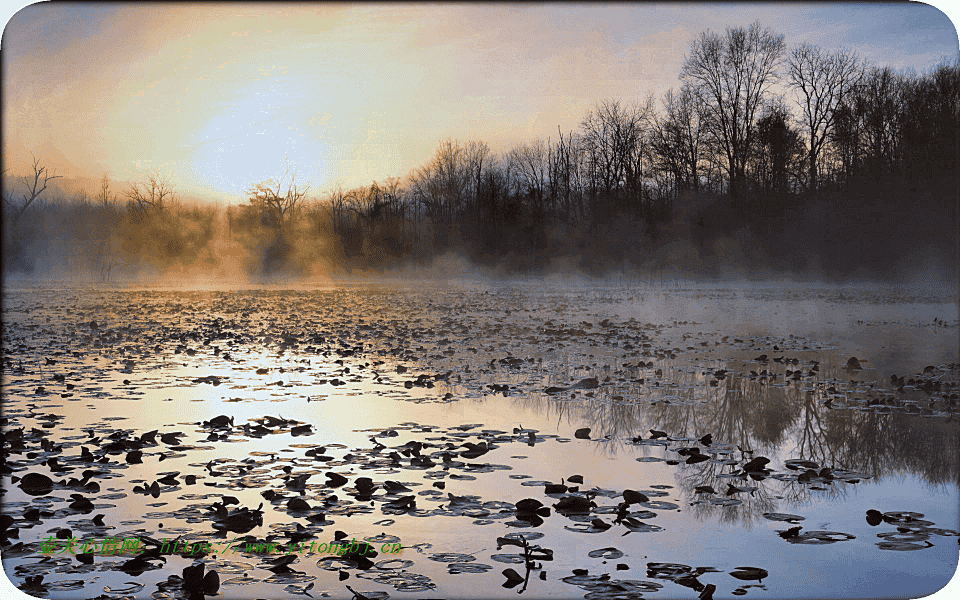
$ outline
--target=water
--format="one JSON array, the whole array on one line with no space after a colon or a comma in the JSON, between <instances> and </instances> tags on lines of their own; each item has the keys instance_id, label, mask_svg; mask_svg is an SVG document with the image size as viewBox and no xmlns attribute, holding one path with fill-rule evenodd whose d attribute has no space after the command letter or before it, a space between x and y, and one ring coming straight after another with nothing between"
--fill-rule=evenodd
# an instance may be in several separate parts
<instances>
[{"instance_id":1,"label":"water","mask_svg":"<svg viewBox=\"0 0 960 600\"><path fill-rule=\"evenodd\" d=\"M34 288L4 290L3 381L7 466L3 512L15 519L2 558L8 577L29 594L42 597L201 597L177 578L193 563L217 572L222 597L346 597L416 597L599 597L693 597L712 584L718 597L919 597L942 587L956 569L960 430L957 403L957 299L947 294L889 288L749 286L652 288L542 282L519 284L352 285L288 289ZM43 555L40 543L66 528L80 542L115 537L209 543L205 557L171 555L131 565L134 554L95 554L87 565L68 552ZM375 544L371 568L298 547L290 565L279 564L292 535L316 546L333 542L336 532ZM543 549L528 570L517 545L497 546L499 537L521 534ZM554 507L565 496L584 496L590 512L565 514ZM548 517L519 515L514 505L529 497L550 508ZM52 478L52 490L25 490L21 478L32 471ZM212 507L228 496L227 512L262 507L262 512L220 520ZM277 553L245 552L244 536L277 544ZM543 482L568 482L582 475L576 491L547 495ZM641 492L647 500L620 508L625 489ZM378 488L370 494L356 488L357 477L369 477ZM504 569L513 569L524 581L505 589ZM743 468L758 456L770 459L763 470ZM886 513L877 526L867 522L868 509ZM288 508L293 497L307 501L307 511ZM400 553L382 552L383 544L400 541ZM74 504L73 493L93 501L93 508ZM409 491L387 491L387 482L401 482ZM327 473L348 479L339 486Z\"/></svg>"}]
</instances>

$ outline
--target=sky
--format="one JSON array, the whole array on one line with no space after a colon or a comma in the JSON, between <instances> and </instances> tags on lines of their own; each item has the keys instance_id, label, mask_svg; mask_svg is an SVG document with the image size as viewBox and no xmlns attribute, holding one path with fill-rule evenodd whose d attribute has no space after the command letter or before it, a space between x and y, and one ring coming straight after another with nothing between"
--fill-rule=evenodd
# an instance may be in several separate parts
<instances>
[{"instance_id":1,"label":"sky","mask_svg":"<svg viewBox=\"0 0 960 600\"><path fill-rule=\"evenodd\" d=\"M942 10L925 4L804 3L554 4L214 4L69 2L30 4L12 15L2 35L3 167L9 176L29 169L32 154L65 176L135 181L154 171L168 177L182 194L237 201L252 184L292 171L316 196L340 183L346 188L403 176L429 160L442 139L485 141L494 152L575 130L588 110L599 100L642 101L652 93L658 105L663 92L679 86L680 68L692 42L702 31L749 25L754 20L784 36L788 47L805 41L828 49L851 48L872 63L923 72L958 55L957 30Z\"/></svg>"}]
</instances>

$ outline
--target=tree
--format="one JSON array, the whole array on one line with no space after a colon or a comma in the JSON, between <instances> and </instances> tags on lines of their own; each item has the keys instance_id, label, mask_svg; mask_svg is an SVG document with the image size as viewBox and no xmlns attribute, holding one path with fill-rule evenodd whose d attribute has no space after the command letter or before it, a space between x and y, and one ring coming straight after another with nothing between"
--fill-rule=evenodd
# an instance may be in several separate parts
<instances>
[{"instance_id":1,"label":"tree","mask_svg":"<svg viewBox=\"0 0 960 600\"><path fill-rule=\"evenodd\" d=\"M834 126L831 138L840 160L844 174L849 183L851 176L864 174L864 170L871 175L888 174L900 167L903 149L903 135L910 130L904 126L918 115L907 113L910 83L906 77L898 75L889 66L866 69L858 84L846 90L834 116Z\"/></svg>"},{"instance_id":2,"label":"tree","mask_svg":"<svg viewBox=\"0 0 960 600\"><path fill-rule=\"evenodd\" d=\"M403 199L405 195L399 178L388 178L382 183L373 182L368 188L359 188L351 197L356 203L349 208L356 214L356 223L359 227L368 248L375 256L385 253L395 257L409 249L410 244L406 230L406 204Z\"/></svg>"},{"instance_id":3,"label":"tree","mask_svg":"<svg viewBox=\"0 0 960 600\"><path fill-rule=\"evenodd\" d=\"M679 94L674 94L672 89L665 94L663 102L666 113L664 117L656 120L652 142L655 169L672 177L675 189L688 188L695 192L699 191L700 177L699 167L704 135L704 124L694 94L689 86L682 86Z\"/></svg>"},{"instance_id":4,"label":"tree","mask_svg":"<svg viewBox=\"0 0 960 600\"><path fill-rule=\"evenodd\" d=\"M582 162L583 154L579 137L573 131L565 138L558 125L559 142L556 147L550 154L550 181L554 202L562 198L562 213L564 223L569 227L574 219L583 220L584 212L582 192Z\"/></svg>"},{"instance_id":5,"label":"tree","mask_svg":"<svg viewBox=\"0 0 960 600\"><path fill-rule=\"evenodd\" d=\"M295 174L288 169L279 180L270 179L253 185L247 192L251 205L260 210L262 216L271 227L275 228L278 234L282 237L285 220L296 212L300 206L308 191L310 186L300 189L295 182Z\"/></svg>"},{"instance_id":6,"label":"tree","mask_svg":"<svg viewBox=\"0 0 960 600\"><path fill-rule=\"evenodd\" d=\"M11 226L16 227L21 218L30 207L36 204L47 189L49 182L62 177L50 171L48 167L41 164L41 160L33 156L33 175L20 177L20 182L24 189L20 202L3 195L3 206L12 211L10 215Z\"/></svg>"},{"instance_id":7,"label":"tree","mask_svg":"<svg viewBox=\"0 0 960 600\"><path fill-rule=\"evenodd\" d=\"M531 201L533 214L538 218L542 217L545 211L545 194L548 182L550 150L548 142L539 139L531 144L525 144L513 147L508 153L506 158L510 163L510 171L517 174L526 195Z\"/></svg>"},{"instance_id":8,"label":"tree","mask_svg":"<svg viewBox=\"0 0 960 600\"><path fill-rule=\"evenodd\" d=\"M903 121L903 154L905 161L904 169L910 178L923 179L933 175L938 176L955 174L959 167L958 138L960 131L960 58L951 63L940 64L931 71L909 82L903 109L910 118Z\"/></svg>"},{"instance_id":9,"label":"tree","mask_svg":"<svg viewBox=\"0 0 960 600\"><path fill-rule=\"evenodd\" d=\"M465 144L449 139L442 142L429 163L410 174L409 185L412 198L423 208L434 229L435 240L442 246L446 245L449 234L455 223L462 224L468 219L468 208L472 205L474 219L479 212L477 190L479 189L483 166L489 155L489 148L485 143L472 141Z\"/></svg>"},{"instance_id":10,"label":"tree","mask_svg":"<svg viewBox=\"0 0 960 600\"><path fill-rule=\"evenodd\" d=\"M105 173L102 178L99 192L96 197L97 201L102 208L108 208L113 206L116 201L116 194L111 194L110 187L110 182L107 174Z\"/></svg>"},{"instance_id":11,"label":"tree","mask_svg":"<svg viewBox=\"0 0 960 600\"><path fill-rule=\"evenodd\" d=\"M794 49L788 59L788 69L789 85L800 92L797 102L802 112L802 123L806 129L808 154L807 161L809 189L816 189L819 179L819 159L836 123L837 111L845 95L854 86L858 84L862 75L861 62L855 53L842 50L828 53L813 45L803 43Z\"/></svg>"},{"instance_id":12,"label":"tree","mask_svg":"<svg viewBox=\"0 0 960 600\"><path fill-rule=\"evenodd\" d=\"M799 134L790 124L789 113L781 100L767 103L758 121L755 139L756 145L754 165L754 174L764 193L778 195L787 191L790 173L795 171L803 149Z\"/></svg>"},{"instance_id":13,"label":"tree","mask_svg":"<svg viewBox=\"0 0 960 600\"><path fill-rule=\"evenodd\" d=\"M689 84L705 110L710 132L723 156L722 162L728 176L729 190L735 200L741 195L757 116L768 88L777 81L777 70L785 50L783 36L761 28L757 21L746 28L727 28L725 37L708 30L692 43L690 54L684 61L681 73L682 81Z\"/></svg>"},{"instance_id":14,"label":"tree","mask_svg":"<svg viewBox=\"0 0 960 600\"><path fill-rule=\"evenodd\" d=\"M643 177L644 145L653 111L652 98L641 104L622 105L618 100L606 100L598 103L585 117L581 123L582 145L587 163L593 215L596 219L598 208L608 222L613 218L613 208L621 203L622 199L629 195L635 200L635 207L642 209L643 199L642 181Z\"/></svg>"},{"instance_id":15,"label":"tree","mask_svg":"<svg viewBox=\"0 0 960 600\"><path fill-rule=\"evenodd\" d=\"M830 139L836 158L839 162L840 173L845 182L848 183L859 167L861 155L861 144L860 140L862 127L860 116L862 112L862 98L859 94L847 93L836 110L834 116L834 126L830 134Z\"/></svg>"},{"instance_id":16,"label":"tree","mask_svg":"<svg viewBox=\"0 0 960 600\"><path fill-rule=\"evenodd\" d=\"M147 176L147 182L136 182L129 184L129 188L125 193L137 215L142 218L154 214L160 215L164 210L175 198L175 191L167 177L155 172Z\"/></svg>"}]
</instances>

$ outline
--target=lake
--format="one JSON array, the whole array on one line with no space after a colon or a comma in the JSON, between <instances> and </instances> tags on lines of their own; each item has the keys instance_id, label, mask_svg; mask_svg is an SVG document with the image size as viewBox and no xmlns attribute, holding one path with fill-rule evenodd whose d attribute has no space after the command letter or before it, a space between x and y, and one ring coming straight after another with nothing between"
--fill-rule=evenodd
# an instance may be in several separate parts
<instances>
[{"instance_id":1,"label":"lake","mask_svg":"<svg viewBox=\"0 0 960 600\"><path fill-rule=\"evenodd\" d=\"M211 287L7 285L3 296L3 565L9 579L30 596L49 598L450 598L720 598L922 597L944 586L957 568L960 521L960 323L955 290L856 285L646 283L543 279L523 282L455 281Z\"/></svg>"}]
</instances>

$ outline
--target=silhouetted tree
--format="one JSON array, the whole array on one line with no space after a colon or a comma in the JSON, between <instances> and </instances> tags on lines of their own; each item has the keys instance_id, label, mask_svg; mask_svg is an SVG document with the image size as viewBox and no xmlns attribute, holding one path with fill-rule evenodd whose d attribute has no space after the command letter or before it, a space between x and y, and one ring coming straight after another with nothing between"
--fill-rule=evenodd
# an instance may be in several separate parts
<instances>
[{"instance_id":1,"label":"silhouetted tree","mask_svg":"<svg viewBox=\"0 0 960 600\"><path fill-rule=\"evenodd\" d=\"M741 195L757 117L768 88L777 81L777 70L785 50L783 36L762 28L756 21L747 28L728 28L724 37L709 30L695 40L682 68L681 80L691 86L703 108L710 132L723 156L722 163L728 177L730 194L736 199Z\"/></svg>"},{"instance_id":2,"label":"silhouetted tree","mask_svg":"<svg viewBox=\"0 0 960 600\"><path fill-rule=\"evenodd\" d=\"M572 131L565 138L558 126L559 141L556 147L550 155L550 173L551 193L555 200L561 203L562 219L569 229L573 223L582 221L585 217L585 209L583 203L583 184L584 170L583 165L582 138Z\"/></svg>"},{"instance_id":3,"label":"silhouetted tree","mask_svg":"<svg viewBox=\"0 0 960 600\"><path fill-rule=\"evenodd\" d=\"M600 101L583 119L580 126L582 147L586 162L591 203L591 223L596 224L598 220L609 224L614 218L616 209L624 205L623 201L629 196L636 208L642 209L643 199L643 180L644 144L653 113L652 98L642 105L623 105L617 100Z\"/></svg>"},{"instance_id":4,"label":"silhouetted tree","mask_svg":"<svg viewBox=\"0 0 960 600\"><path fill-rule=\"evenodd\" d=\"M475 192L480 179L483 164L489 154L489 147L484 142L469 142L463 145L453 140L448 139L441 143L432 159L427 165L415 170L410 176L410 187L413 198L422 206L434 229L435 240L442 246L446 244L453 228L460 225L467 214L467 208L472 202L476 215L477 197Z\"/></svg>"},{"instance_id":5,"label":"silhouetted tree","mask_svg":"<svg viewBox=\"0 0 960 600\"><path fill-rule=\"evenodd\" d=\"M941 64L930 72L905 82L903 110L907 117L903 120L902 132L903 154L906 160L905 173L916 180L935 175L956 174L959 168L958 133L960 129L960 59L952 64Z\"/></svg>"},{"instance_id":6,"label":"silhouetted tree","mask_svg":"<svg viewBox=\"0 0 960 600\"><path fill-rule=\"evenodd\" d=\"M793 50L788 59L788 71L789 85L799 91L798 105L801 109L801 121L806 129L808 155L807 159L808 177L807 184L810 189L816 189L819 179L819 159L835 125L837 113L845 94L860 81L862 74L860 61L855 53L842 50L828 52L804 42Z\"/></svg>"},{"instance_id":7,"label":"silhouetted tree","mask_svg":"<svg viewBox=\"0 0 960 600\"><path fill-rule=\"evenodd\" d=\"M858 88L863 94L862 112L865 156L869 172L875 174L892 172L895 168L898 159L902 122L907 116L902 113L904 82L889 66L871 68L863 79L863 85Z\"/></svg>"},{"instance_id":8,"label":"silhouetted tree","mask_svg":"<svg viewBox=\"0 0 960 600\"><path fill-rule=\"evenodd\" d=\"M255 184L247 190L251 205L260 210L267 223L282 237L284 229L285 220L297 211L309 190L309 186L301 188L295 183L296 176L288 170L277 182L272 179Z\"/></svg>"},{"instance_id":9,"label":"silhouetted tree","mask_svg":"<svg viewBox=\"0 0 960 600\"><path fill-rule=\"evenodd\" d=\"M40 159L33 157L32 167L33 175L19 177L19 181L23 189L19 201L11 194L3 194L3 204L5 211L5 219L9 219L11 229L15 229L20 220L29 209L39 203L50 182L62 177L41 163Z\"/></svg>"},{"instance_id":10,"label":"silhouetted tree","mask_svg":"<svg viewBox=\"0 0 960 600\"><path fill-rule=\"evenodd\" d=\"M545 196L549 179L549 143L538 139L534 142L513 147L507 154L506 159L510 164L510 170L516 173L524 194L530 199L533 215L542 216L545 210Z\"/></svg>"},{"instance_id":11,"label":"silhouetted tree","mask_svg":"<svg viewBox=\"0 0 960 600\"><path fill-rule=\"evenodd\" d=\"M788 185L791 174L798 175L795 168L801 166L800 161L804 150L798 131L790 125L789 113L782 102L771 102L765 108L757 123L756 146L756 157L754 167L754 175L766 196L781 195L788 191Z\"/></svg>"},{"instance_id":12,"label":"silhouetted tree","mask_svg":"<svg viewBox=\"0 0 960 600\"><path fill-rule=\"evenodd\" d=\"M167 176L155 172L147 176L146 182L134 182L129 185L126 195L134 212L141 218L162 213L165 209L175 198L175 191Z\"/></svg>"},{"instance_id":13,"label":"silhouetted tree","mask_svg":"<svg viewBox=\"0 0 960 600\"><path fill-rule=\"evenodd\" d=\"M703 149L704 123L694 94L689 86L682 86L678 95L671 89L664 95L663 103L666 114L656 120L652 142L655 169L672 177L675 190L688 189L698 193L700 185L700 162Z\"/></svg>"},{"instance_id":14,"label":"silhouetted tree","mask_svg":"<svg viewBox=\"0 0 960 600\"><path fill-rule=\"evenodd\" d=\"M110 181L106 172L102 177L100 186L96 198L97 203L104 208L113 207L116 203L116 194L111 193L110 186Z\"/></svg>"}]
</instances>

